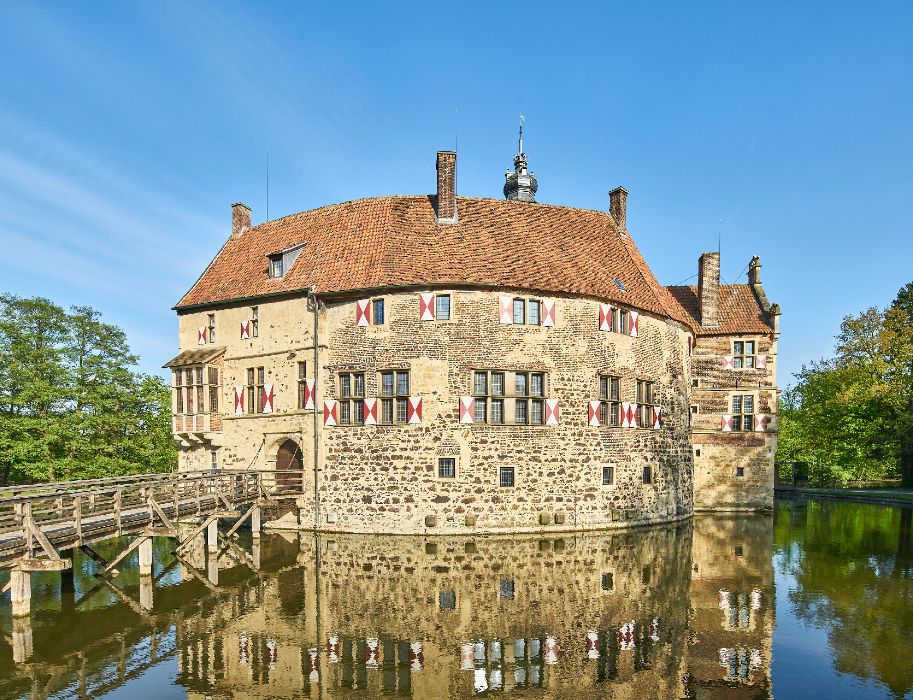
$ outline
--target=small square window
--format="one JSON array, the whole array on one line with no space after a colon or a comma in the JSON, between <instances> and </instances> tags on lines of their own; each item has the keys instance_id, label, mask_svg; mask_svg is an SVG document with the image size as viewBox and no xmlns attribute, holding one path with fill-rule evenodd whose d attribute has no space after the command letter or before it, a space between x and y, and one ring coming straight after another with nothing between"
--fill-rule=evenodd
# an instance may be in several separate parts
<instances>
[{"instance_id":1,"label":"small square window","mask_svg":"<svg viewBox=\"0 0 913 700\"><path fill-rule=\"evenodd\" d=\"M451 299L450 295L438 295L435 302L436 308L436 312L435 316L437 320L449 320L451 317Z\"/></svg>"},{"instance_id":2,"label":"small square window","mask_svg":"<svg viewBox=\"0 0 913 700\"><path fill-rule=\"evenodd\" d=\"M614 590L614 574L610 572L604 572L601 577L601 587L603 591L610 591Z\"/></svg>"},{"instance_id":3,"label":"small square window","mask_svg":"<svg viewBox=\"0 0 913 700\"><path fill-rule=\"evenodd\" d=\"M515 595L515 582L511 579L501 579L499 587L499 597L503 599L514 599Z\"/></svg>"},{"instance_id":4,"label":"small square window","mask_svg":"<svg viewBox=\"0 0 913 700\"><path fill-rule=\"evenodd\" d=\"M739 557L743 556L743 546L741 545L735 545L734 550L734 552L735 556Z\"/></svg>"},{"instance_id":5,"label":"small square window","mask_svg":"<svg viewBox=\"0 0 913 700\"><path fill-rule=\"evenodd\" d=\"M744 467L736 467L736 477L744 477Z\"/></svg>"},{"instance_id":6,"label":"small square window","mask_svg":"<svg viewBox=\"0 0 913 700\"><path fill-rule=\"evenodd\" d=\"M642 479L643 484L652 484L652 467L648 465L643 466Z\"/></svg>"},{"instance_id":7,"label":"small square window","mask_svg":"<svg viewBox=\"0 0 913 700\"><path fill-rule=\"evenodd\" d=\"M438 478L444 478L451 479L455 478L456 472L456 458L438 458Z\"/></svg>"},{"instance_id":8,"label":"small square window","mask_svg":"<svg viewBox=\"0 0 913 700\"><path fill-rule=\"evenodd\" d=\"M373 315L373 325L382 325L385 321L385 308L384 299L376 299L372 301Z\"/></svg>"},{"instance_id":9,"label":"small square window","mask_svg":"<svg viewBox=\"0 0 913 700\"><path fill-rule=\"evenodd\" d=\"M501 466L499 469L499 486L507 488L515 486L515 472L513 466Z\"/></svg>"},{"instance_id":10,"label":"small square window","mask_svg":"<svg viewBox=\"0 0 913 700\"><path fill-rule=\"evenodd\" d=\"M439 592L439 608L443 610L452 610L456 608L456 593L452 590L443 590Z\"/></svg>"},{"instance_id":11,"label":"small square window","mask_svg":"<svg viewBox=\"0 0 913 700\"><path fill-rule=\"evenodd\" d=\"M281 255L270 257L270 277L275 278L279 278L283 277L283 259Z\"/></svg>"},{"instance_id":12,"label":"small square window","mask_svg":"<svg viewBox=\"0 0 913 700\"><path fill-rule=\"evenodd\" d=\"M697 388L699 387L700 382L699 378L693 378L692 381L692 387Z\"/></svg>"},{"instance_id":13,"label":"small square window","mask_svg":"<svg viewBox=\"0 0 913 700\"><path fill-rule=\"evenodd\" d=\"M695 448L695 457L700 457L701 455L701 448Z\"/></svg>"},{"instance_id":14,"label":"small square window","mask_svg":"<svg viewBox=\"0 0 913 700\"><path fill-rule=\"evenodd\" d=\"M602 485L614 485L614 466L602 466Z\"/></svg>"}]
</instances>

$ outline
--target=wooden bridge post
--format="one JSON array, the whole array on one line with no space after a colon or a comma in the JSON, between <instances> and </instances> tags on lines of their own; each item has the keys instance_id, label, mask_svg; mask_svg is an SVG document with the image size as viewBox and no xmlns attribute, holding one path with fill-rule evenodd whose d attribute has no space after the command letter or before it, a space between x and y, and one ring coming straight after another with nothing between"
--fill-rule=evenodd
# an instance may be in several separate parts
<instances>
[{"instance_id":1,"label":"wooden bridge post","mask_svg":"<svg viewBox=\"0 0 913 700\"><path fill-rule=\"evenodd\" d=\"M251 527L252 533L255 538L259 537L261 533L261 509L259 506L255 506L251 513Z\"/></svg>"},{"instance_id":2,"label":"wooden bridge post","mask_svg":"<svg viewBox=\"0 0 913 700\"><path fill-rule=\"evenodd\" d=\"M207 548L210 553L214 553L218 551L218 519L213 519L207 527Z\"/></svg>"},{"instance_id":3,"label":"wooden bridge post","mask_svg":"<svg viewBox=\"0 0 913 700\"><path fill-rule=\"evenodd\" d=\"M14 663L23 663L29 660L33 653L33 634L30 616L14 617L12 621L12 636L13 658Z\"/></svg>"},{"instance_id":4,"label":"wooden bridge post","mask_svg":"<svg viewBox=\"0 0 913 700\"><path fill-rule=\"evenodd\" d=\"M152 541L152 537L145 537L138 548L139 558L139 571L140 577L152 577L152 572L153 560Z\"/></svg>"},{"instance_id":5,"label":"wooden bridge post","mask_svg":"<svg viewBox=\"0 0 913 700\"><path fill-rule=\"evenodd\" d=\"M13 569L10 573L12 614L14 618L19 617L27 617L30 613L31 590L30 572L19 569Z\"/></svg>"},{"instance_id":6,"label":"wooden bridge post","mask_svg":"<svg viewBox=\"0 0 913 700\"><path fill-rule=\"evenodd\" d=\"M209 558L208 556L207 569L208 579L212 585L217 586L218 584L218 575L219 573L217 552L211 552Z\"/></svg>"}]
</instances>

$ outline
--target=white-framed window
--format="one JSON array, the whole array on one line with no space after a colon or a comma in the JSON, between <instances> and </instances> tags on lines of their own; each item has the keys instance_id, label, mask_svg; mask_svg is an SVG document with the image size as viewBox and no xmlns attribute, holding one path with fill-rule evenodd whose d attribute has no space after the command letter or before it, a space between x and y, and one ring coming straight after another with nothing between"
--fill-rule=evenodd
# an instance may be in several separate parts
<instances>
[{"instance_id":1,"label":"white-framed window","mask_svg":"<svg viewBox=\"0 0 913 700\"><path fill-rule=\"evenodd\" d=\"M749 393L744 395L735 395L731 397L732 413L732 431L753 431L754 427L754 421L755 405L754 396Z\"/></svg>"},{"instance_id":2,"label":"white-framed window","mask_svg":"<svg viewBox=\"0 0 913 700\"><path fill-rule=\"evenodd\" d=\"M214 344L216 341L216 318L215 313L209 313L208 316L208 342Z\"/></svg>"},{"instance_id":3,"label":"white-framed window","mask_svg":"<svg viewBox=\"0 0 913 700\"><path fill-rule=\"evenodd\" d=\"M602 485L607 486L614 485L615 481L615 469L613 465L602 465Z\"/></svg>"},{"instance_id":4,"label":"white-framed window","mask_svg":"<svg viewBox=\"0 0 913 700\"><path fill-rule=\"evenodd\" d=\"M363 372L341 372L338 377L339 385L338 401L339 409L339 424L364 425L365 376Z\"/></svg>"},{"instance_id":5,"label":"white-framed window","mask_svg":"<svg viewBox=\"0 0 913 700\"><path fill-rule=\"evenodd\" d=\"M259 337L259 306L251 306L250 309L251 319L250 317L251 327L251 333L252 337Z\"/></svg>"},{"instance_id":6,"label":"white-framed window","mask_svg":"<svg viewBox=\"0 0 913 700\"><path fill-rule=\"evenodd\" d=\"M376 298L371 301L373 319L372 320L373 325L383 325L385 322L385 303L383 298Z\"/></svg>"},{"instance_id":7,"label":"white-framed window","mask_svg":"<svg viewBox=\"0 0 913 700\"><path fill-rule=\"evenodd\" d=\"M451 296L448 294L440 294L435 296L435 319L441 321L450 320L451 316Z\"/></svg>"},{"instance_id":8,"label":"white-framed window","mask_svg":"<svg viewBox=\"0 0 913 700\"><path fill-rule=\"evenodd\" d=\"M755 367L757 344L756 340L734 340L732 344L733 369L750 369Z\"/></svg>"},{"instance_id":9,"label":"white-framed window","mask_svg":"<svg viewBox=\"0 0 913 700\"><path fill-rule=\"evenodd\" d=\"M456 476L456 458L452 457L440 457L438 460L438 478L445 479L454 479Z\"/></svg>"},{"instance_id":10,"label":"white-framed window","mask_svg":"<svg viewBox=\"0 0 913 700\"><path fill-rule=\"evenodd\" d=\"M606 426L611 426L616 427L620 425L620 378L615 376L607 375L599 375L599 398L601 406L600 417L600 424Z\"/></svg>"},{"instance_id":11,"label":"white-framed window","mask_svg":"<svg viewBox=\"0 0 913 700\"><path fill-rule=\"evenodd\" d=\"M637 418L639 427L646 428L653 428L653 410L655 405L654 388L654 382L643 380L637 380L636 387Z\"/></svg>"},{"instance_id":12,"label":"white-framed window","mask_svg":"<svg viewBox=\"0 0 913 700\"><path fill-rule=\"evenodd\" d=\"M513 488L515 485L515 468L512 466L499 466L499 487L504 488Z\"/></svg>"}]
</instances>

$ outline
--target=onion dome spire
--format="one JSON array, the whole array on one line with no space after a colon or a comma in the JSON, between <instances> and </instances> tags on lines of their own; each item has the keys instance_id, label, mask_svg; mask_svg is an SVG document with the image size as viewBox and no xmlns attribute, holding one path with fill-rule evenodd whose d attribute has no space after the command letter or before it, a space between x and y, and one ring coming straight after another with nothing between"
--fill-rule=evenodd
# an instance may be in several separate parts
<instances>
[{"instance_id":1,"label":"onion dome spire","mask_svg":"<svg viewBox=\"0 0 913 700\"><path fill-rule=\"evenodd\" d=\"M535 197L538 186L537 180L533 173L528 171L528 161L523 149L522 129L525 118L521 113L520 120L518 153L514 157L514 172L508 170L505 174L505 182L503 190L506 199L531 202L535 203Z\"/></svg>"}]
</instances>

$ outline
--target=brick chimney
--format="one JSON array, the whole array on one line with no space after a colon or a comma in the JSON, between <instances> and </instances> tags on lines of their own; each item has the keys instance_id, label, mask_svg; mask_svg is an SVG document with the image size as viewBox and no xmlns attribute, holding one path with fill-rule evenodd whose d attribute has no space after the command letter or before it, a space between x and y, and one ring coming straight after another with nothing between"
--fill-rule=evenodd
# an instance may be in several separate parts
<instances>
[{"instance_id":1,"label":"brick chimney","mask_svg":"<svg viewBox=\"0 0 913 700\"><path fill-rule=\"evenodd\" d=\"M617 225L622 229L626 229L626 200L628 192L625 188L620 186L609 192L610 200L610 212Z\"/></svg>"},{"instance_id":2,"label":"brick chimney","mask_svg":"<svg viewBox=\"0 0 913 700\"><path fill-rule=\"evenodd\" d=\"M720 283L720 252L705 252L699 259L698 284L698 298L700 310L700 323L703 328L719 328L718 312Z\"/></svg>"},{"instance_id":3,"label":"brick chimney","mask_svg":"<svg viewBox=\"0 0 913 700\"><path fill-rule=\"evenodd\" d=\"M454 224L458 221L456 198L456 163L457 153L449 151L438 151L436 164L437 178L436 221L440 224Z\"/></svg>"},{"instance_id":4,"label":"brick chimney","mask_svg":"<svg viewBox=\"0 0 913 700\"><path fill-rule=\"evenodd\" d=\"M232 237L238 237L251 228L251 208L245 204L239 202L231 205L232 213Z\"/></svg>"}]
</instances>

